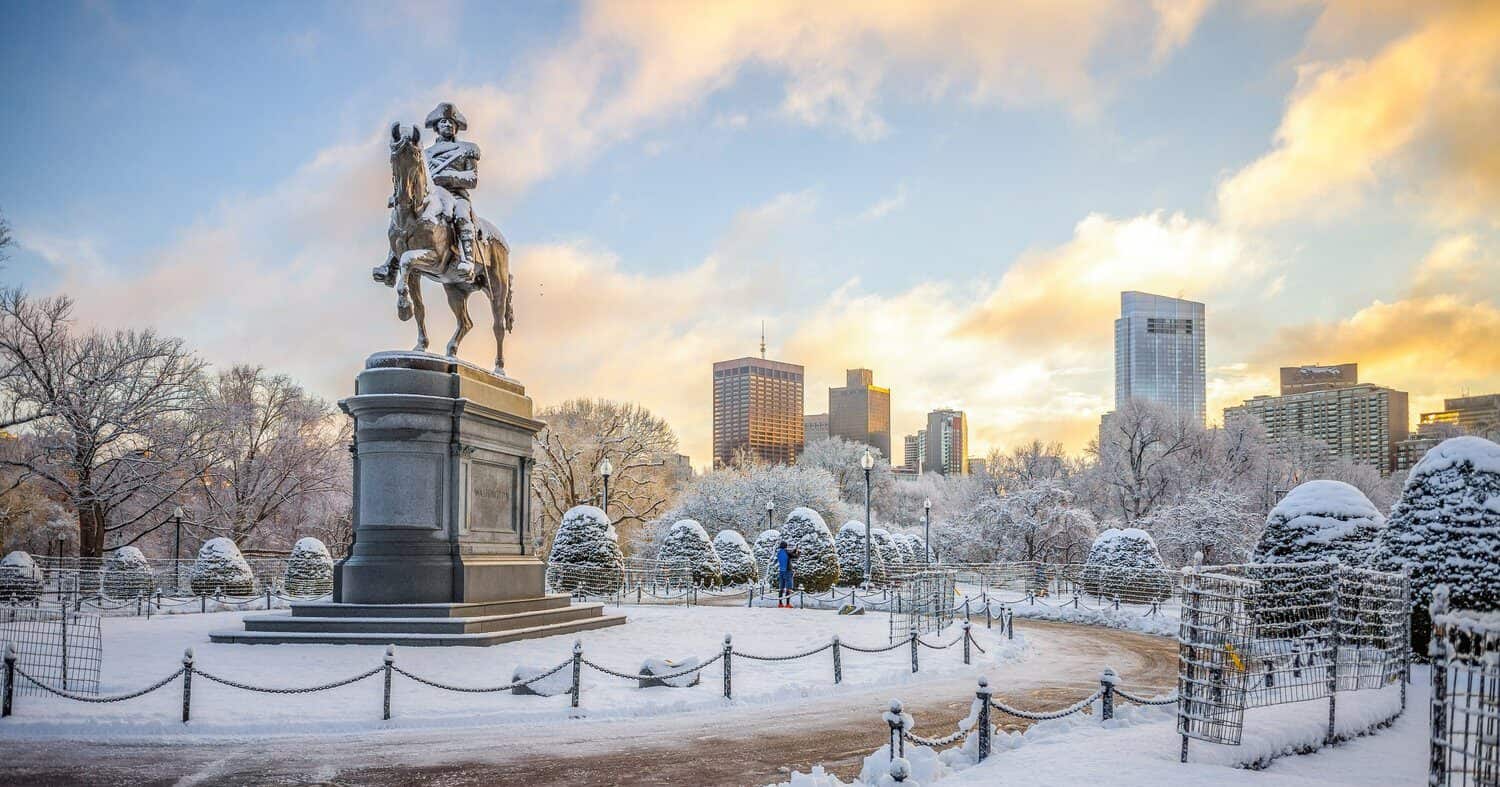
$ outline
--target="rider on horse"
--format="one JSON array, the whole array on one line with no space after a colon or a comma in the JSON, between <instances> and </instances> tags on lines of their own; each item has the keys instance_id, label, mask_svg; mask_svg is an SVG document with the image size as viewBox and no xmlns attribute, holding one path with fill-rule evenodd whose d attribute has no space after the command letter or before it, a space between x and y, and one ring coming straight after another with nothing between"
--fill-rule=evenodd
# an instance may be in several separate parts
<instances>
[{"instance_id":1,"label":"rider on horse","mask_svg":"<svg viewBox=\"0 0 1500 787\"><path fill-rule=\"evenodd\" d=\"M475 240L475 223L468 190L477 187L477 162L480 157L480 149L474 143L456 140L456 134L467 129L466 117L450 102L441 102L426 118L424 126L437 132L439 138L424 151L432 183L447 190L454 199L453 220L457 229L459 258L456 271L465 282L474 283L477 268L474 256Z\"/></svg>"}]
</instances>

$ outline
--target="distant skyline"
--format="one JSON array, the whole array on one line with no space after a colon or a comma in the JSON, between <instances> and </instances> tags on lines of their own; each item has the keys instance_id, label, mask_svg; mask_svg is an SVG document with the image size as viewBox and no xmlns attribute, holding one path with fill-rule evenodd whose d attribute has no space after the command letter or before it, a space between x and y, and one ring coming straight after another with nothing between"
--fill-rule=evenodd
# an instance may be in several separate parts
<instances>
[{"instance_id":1,"label":"distant skyline","mask_svg":"<svg viewBox=\"0 0 1500 787\"><path fill-rule=\"evenodd\" d=\"M153 327L184 337L213 364L258 363L292 375L328 400L346 396L366 354L413 344L412 326L394 319L394 296L368 276L385 255L388 124L419 121L441 99L458 103L483 154L474 202L514 245L516 332L507 345L508 369L542 405L586 395L636 401L669 421L697 466L711 458L711 362L756 354L764 319L770 356L805 365L808 413L850 368L869 367L892 392L892 435L909 434L936 407L966 411L974 457L1035 438L1081 450L1113 403L1111 330L1121 290L1140 290L1207 303L1214 319L1206 350L1207 420L1250 396L1277 392L1280 366L1357 361L1362 379L1411 393L1412 413L1440 410L1445 397L1500 391L1500 168L1500 3L1379 3L1301 0L1058 3L754 2L684 6L674 2L484 5L476 3L100 3L9 3L0 39L1 94L12 142L0 152L0 205L19 243L2 276L39 294L70 293L84 325ZM482 364L492 348L483 314L464 356ZM450 330L446 308L429 315L436 337Z\"/></svg>"}]
</instances>

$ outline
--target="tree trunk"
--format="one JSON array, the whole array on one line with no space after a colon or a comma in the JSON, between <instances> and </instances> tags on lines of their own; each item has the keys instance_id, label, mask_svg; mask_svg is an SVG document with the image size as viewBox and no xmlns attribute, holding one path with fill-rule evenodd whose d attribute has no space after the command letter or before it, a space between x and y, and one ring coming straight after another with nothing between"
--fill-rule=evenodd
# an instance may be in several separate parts
<instances>
[{"instance_id":1,"label":"tree trunk","mask_svg":"<svg viewBox=\"0 0 1500 787\"><path fill-rule=\"evenodd\" d=\"M88 557L99 558L103 557L105 532L104 519L104 513L100 505L91 502L80 505L78 512L79 532L78 545L80 557Z\"/></svg>"}]
</instances>

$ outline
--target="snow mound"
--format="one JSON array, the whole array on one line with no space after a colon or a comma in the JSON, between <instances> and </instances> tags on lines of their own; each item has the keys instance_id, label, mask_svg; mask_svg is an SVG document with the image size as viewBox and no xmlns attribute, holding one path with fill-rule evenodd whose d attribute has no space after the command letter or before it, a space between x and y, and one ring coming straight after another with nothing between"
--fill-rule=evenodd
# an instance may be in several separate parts
<instances>
[{"instance_id":1,"label":"snow mound","mask_svg":"<svg viewBox=\"0 0 1500 787\"><path fill-rule=\"evenodd\" d=\"M332 592L334 563L329 551L323 542L314 537L304 537L296 542L289 556L284 577L284 589L287 594L298 596L320 596Z\"/></svg>"},{"instance_id":2,"label":"snow mound","mask_svg":"<svg viewBox=\"0 0 1500 787\"><path fill-rule=\"evenodd\" d=\"M548 559L548 583L555 591L566 592L580 591L596 594L615 593L624 583L624 558L618 543L618 535L603 510L594 506L580 505L569 509L564 515L554 536Z\"/></svg>"},{"instance_id":3,"label":"snow mound","mask_svg":"<svg viewBox=\"0 0 1500 787\"><path fill-rule=\"evenodd\" d=\"M662 563L676 570L690 574L693 582L700 587L713 587L723 583L723 568L721 560L700 523L691 519L683 519L673 524L662 543L659 556Z\"/></svg>"},{"instance_id":4,"label":"snow mound","mask_svg":"<svg viewBox=\"0 0 1500 787\"><path fill-rule=\"evenodd\" d=\"M750 546L739 531L725 529L714 536L713 549L720 559L724 584L739 585L754 582L760 574L756 567L756 560Z\"/></svg>"},{"instance_id":5,"label":"snow mound","mask_svg":"<svg viewBox=\"0 0 1500 787\"><path fill-rule=\"evenodd\" d=\"M1270 513L1254 554L1256 563L1283 563L1336 560L1355 566L1365 565L1386 520L1358 488L1343 482L1330 480L1314 480L1302 484L1292 490Z\"/></svg>"},{"instance_id":6,"label":"snow mound","mask_svg":"<svg viewBox=\"0 0 1500 787\"><path fill-rule=\"evenodd\" d=\"M0 599L28 601L37 598L42 590L43 578L42 572L36 565L29 553L19 550L10 553L0 560Z\"/></svg>"}]
</instances>

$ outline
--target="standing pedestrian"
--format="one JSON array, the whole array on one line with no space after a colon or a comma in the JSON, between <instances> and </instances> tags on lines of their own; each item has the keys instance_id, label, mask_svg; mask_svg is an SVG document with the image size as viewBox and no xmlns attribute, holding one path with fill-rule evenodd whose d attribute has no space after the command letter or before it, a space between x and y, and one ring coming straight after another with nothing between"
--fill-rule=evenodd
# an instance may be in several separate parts
<instances>
[{"instance_id":1,"label":"standing pedestrian","mask_svg":"<svg viewBox=\"0 0 1500 787\"><path fill-rule=\"evenodd\" d=\"M791 596L794 580L792 562L798 555L798 550L789 547L785 540L781 540L778 545L776 556L778 571L778 608L791 608Z\"/></svg>"}]
</instances>

